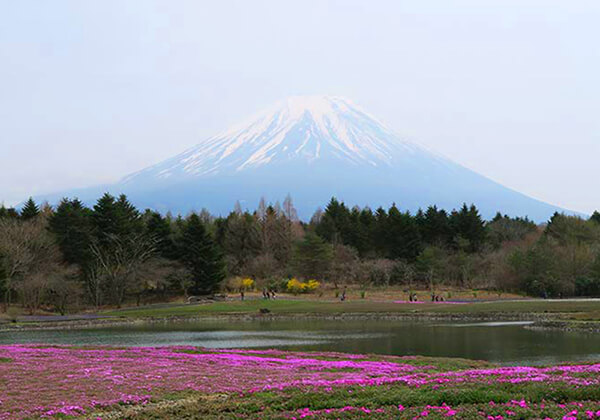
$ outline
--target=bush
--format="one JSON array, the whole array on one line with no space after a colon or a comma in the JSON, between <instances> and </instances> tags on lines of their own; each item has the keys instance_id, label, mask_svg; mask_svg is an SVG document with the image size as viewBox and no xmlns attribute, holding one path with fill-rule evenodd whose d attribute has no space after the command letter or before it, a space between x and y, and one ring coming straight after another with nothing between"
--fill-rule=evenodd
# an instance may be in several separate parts
<instances>
[{"instance_id":1,"label":"bush","mask_svg":"<svg viewBox=\"0 0 600 420\"><path fill-rule=\"evenodd\" d=\"M294 294L305 293L311 292L316 290L320 287L320 283L316 280L312 279L307 282L303 282L296 279L297 278L291 278L287 283L286 287L287 291Z\"/></svg>"},{"instance_id":2,"label":"bush","mask_svg":"<svg viewBox=\"0 0 600 420\"><path fill-rule=\"evenodd\" d=\"M311 279L306 283L307 285L306 287L308 291L313 291L319 288L320 286L320 282L316 281L318 280Z\"/></svg>"},{"instance_id":3,"label":"bush","mask_svg":"<svg viewBox=\"0 0 600 420\"><path fill-rule=\"evenodd\" d=\"M600 279L591 278L586 276L582 277L577 277L575 284L576 295L581 296L600 296Z\"/></svg>"},{"instance_id":4,"label":"bush","mask_svg":"<svg viewBox=\"0 0 600 420\"><path fill-rule=\"evenodd\" d=\"M249 278L245 278L241 280L241 287L245 290L252 290L254 287L255 283L253 279Z\"/></svg>"},{"instance_id":5,"label":"bush","mask_svg":"<svg viewBox=\"0 0 600 420\"><path fill-rule=\"evenodd\" d=\"M230 291L253 290L255 286L254 280L250 278L242 278L236 277L231 279L227 283L226 288Z\"/></svg>"}]
</instances>

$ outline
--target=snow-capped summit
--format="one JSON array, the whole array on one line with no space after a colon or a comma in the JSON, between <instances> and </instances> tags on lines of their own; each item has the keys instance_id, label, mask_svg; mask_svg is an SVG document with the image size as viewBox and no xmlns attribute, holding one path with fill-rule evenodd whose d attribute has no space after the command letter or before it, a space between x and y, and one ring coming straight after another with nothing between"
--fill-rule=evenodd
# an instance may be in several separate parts
<instances>
[{"instance_id":1,"label":"snow-capped summit","mask_svg":"<svg viewBox=\"0 0 600 420\"><path fill-rule=\"evenodd\" d=\"M279 103L241 125L232 128L218 135L209 138L181 154L173 158L124 179L124 183L132 182L138 177L154 177L159 178L199 176L234 173L276 163L312 163L319 160L357 165L390 166L402 155L415 153L420 149L415 145L404 141L376 118L345 98L334 96L293 96Z\"/></svg>"},{"instance_id":2,"label":"snow-capped summit","mask_svg":"<svg viewBox=\"0 0 600 420\"><path fill-rule=\"evenodd\" d=\"M373 116L348 100L337 96L295 96L282 101L246 122L207 139L179 155L127 176L115 185L62 194L54 199L67 195L75 195L91 204L106 189L113 194L126 193L138 207L183 213L204 208L219 214L227 214L238 200L247 209L254 209L262 196L273 203L290 193L295 201L299 215L305 219L335 196L351 205L388 206L395 202L400 208L415 211L433 204L449 210L465 203L475 203L485 217L491 217L498 211L512 215L526 216L539 221L547 220L553 212L561 209L533 199L503 186L405 139Z\"/></svg>"}]
</instances>

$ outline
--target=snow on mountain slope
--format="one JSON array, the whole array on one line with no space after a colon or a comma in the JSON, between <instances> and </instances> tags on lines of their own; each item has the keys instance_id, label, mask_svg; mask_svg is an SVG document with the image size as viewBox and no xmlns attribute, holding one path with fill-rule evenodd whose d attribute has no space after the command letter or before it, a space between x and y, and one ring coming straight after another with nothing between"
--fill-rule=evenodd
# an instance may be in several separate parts
<instances>
[{"instance_id":1,"label":"snow on mountain slope","mask_svg":"<svg viewBox=\"0 0 600 420\"><path fill-rule=\"evenodd\" d=\"M307 96L289 98L245 123L206 140L182 153L155 165L132 174L112 185L62 193L42 198L54 202L65 196L77 196L90 205L105 191L115 194L126 193L137 207L182 213L205 208L216 214L227 214L239 200L245 208L254 209L262 196L272 202L282 200L289 192L293 197L300 216L306 221L318 207L323 207L333 195L351 205L378 207L395 203L402 209L413 211L434 204L448 210L460 206L463 202L476 204L485 217L492 217L497 211L516 216L527 216L537 221L544 221L561 209L518 193L401 137L367 112L344 98L332 96Z\"/></svg>"},{"instance_id":2,"label":"snow on mountain slope","mask_svg":"<svg viewBox=\"0 0 600 420\"><path fill-rule=\"evenodd\" d=\"M159 179L226 174L248 170L275 163L302 161L309 164L316 161L341 162L358 166L391 166L402 156L424 153L419 146L402 140L394 132L365 111L344 98L329 96L298 96L291 97L252 119L247 123L210 138L175 157L123 179L124 185L137 179L151 177Z\"/></svg>"}]
</instances>

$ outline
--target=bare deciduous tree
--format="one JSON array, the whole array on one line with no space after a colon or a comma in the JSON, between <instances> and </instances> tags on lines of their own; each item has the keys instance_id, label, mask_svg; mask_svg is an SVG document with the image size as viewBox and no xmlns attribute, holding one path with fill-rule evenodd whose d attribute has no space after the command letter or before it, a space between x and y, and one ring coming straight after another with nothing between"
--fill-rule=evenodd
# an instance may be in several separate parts
<instances>
[{"instance_id":1,"label":"bare deciduous tree","mask_svg":"<svg viewBox=\"0 0 600 420\"><path fill-rule=\"evenodd\" d=\"M120 307L125 296L125 293L130 285L135 283L138 274L143 264L155 254L155 240L144 234L137 234L122 238L117 235L107 235L105 244L101 245L95 242L91 244L91 249L98 272L93 273L97 276L106 276L107 285L110 289L110 293L113 301ZM95 277L100 281L103 277Z\"/></svg>"},{"instance_id":2,"label":"bare deciduous tree","mask_svg":"<svg viewBox=\"0 0 600 420\"><path fill-rule=\"evenodd\" d=\"M12 302L12 293L19 290L30 311L38 309L43 295L43 287L49 275L60 268L60 252L53 239L47 230L47 217L43 214L29 220L24 221L16 219L0 219L0 254L6 277L4 302L5 310Z\"/></svg>"}]
</instances>

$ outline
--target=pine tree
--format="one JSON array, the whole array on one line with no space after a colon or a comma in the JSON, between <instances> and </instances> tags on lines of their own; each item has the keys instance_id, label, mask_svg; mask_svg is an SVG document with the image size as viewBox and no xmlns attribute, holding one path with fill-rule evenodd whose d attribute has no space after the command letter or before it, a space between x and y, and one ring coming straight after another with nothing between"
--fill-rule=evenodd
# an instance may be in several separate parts
<instances>
[{"instance_id":1,"label":"pine tree","mask_svg":"<svg viewBox=\"0 0 600 420\"><path fill-rule=\"evenodd\" d=\"M29 220L34 218L40 214L40 211L34 200L33 200L31 196L27 201L23 207L21 211L20 216L22 220Z\"/></svg>"},{"instance_id":2,"label":"pine tree","mask_svg":"<svg viewBox=\"0 0 600 420\"><path fill-rule=\"evenodd\" d=\"M117 234L117 220L118 216L115 204L115 198L106 192L96 203L93 208L92 220L93 222L94 235L99 242L104 242L106 235Z\"/></svg>"},{"instance_id":3,"label":"pine tree","mask_svg":"<svg viewBox=\"0 0 600 420\"><path fill-rule=\"evenodd\" d=\"M304 240L297 244L294 262L297 270L304 278L308 279L312 278L320 280L325 280L328 276L330 271L332 258L332 246L324 241L323 239L314 233L310 232L305 235Z\"/></svg>"},{"instance_id":4,"label":"pine tree","mask_svg":"<svg viewBox=\"0 0 600 420\"><path fill-rule=\"evenodd\" d=\"M362 257L375 253L374 236L374 230L376 222L375 217L372 211L369 207L361 209L358 219L357 231L357 238L353 247L357 249L361 257Z\"/></svg>"},{"instance_id":5,"label":"pine tree","mask_svg":"<svg viewBox=\"0 0 600 420\"><path fill-rule=\"evenodd\" d=\"M590 218L590 220L596 223L600 224L600 212L596 211L594 211L594 212Z\"/></svg>"},{"instance_id":6,"label":"pine tree","mask_svg":"<svg viewBox=\"0 0 600 420\"><path fill-rule=\"evenodd\" d=\"M360 250L364 250L368 245L368 241L367 232L364 230L360 220L361 211L358 206L354 206L350 212L349 218L348 220L349 228L347 231L345 240L347 245L355 249L360 252Z\"/></svg>"},{"instance_id":7,"label":"pine tree","mask_svg":"<svg viewBox=\"0 0 600 420\"><path fill-rule=\"evenodd\" d=\"M476 207L472 204L469 208L465 202L459 211L454 210L449 217L449 223L453 233L453 240L455 248L464 248L465 251L472 253L478 252L481 248L485 241L486 235L486 229L485 224Z\"/></svg>"},{"instance_id":8,"label":"pine tree","mask_svg":"<svg viewBox=\"0 0 600 420\"><path fill-rule=\"evenodd\" d=\"M339 202L334 196L327 206L320 222L316 228L316 233L327 241L334 243L340 243L344 244L348 242L349 233L351 228L350 223L350 211L343 202Z\"/></svg>"},{"instance_id":9,"label":"pine tree","mask_svg":"<svg viewBox=\"0 0 600 420\"><path fill-rule=\"evenodd\" d=\"M388 227L388 215L385 209L380 206L375 212L374 219L375 219L373 228L371 232L373 244L376 252L380 257L385 257L387 253L388 245L389 234Z\"/></svg>"},{"instance_id":10,"label":"pine tree","mask_svg":"<svg viewBox=\"0 0 600 420\"><path fill-rule=\"evenodd\" d=\"M144 228L143 220L140 213L124 194L121 194L115 203L115 207L118 215L118 223L117 227L120 235L124 235L128 236L138 234L142 232Z\"/></svg>"},{"instance_id":11,"label":"pine tree","mask_svg":"<svg viewBox=\"0 0 600 420\"><path fill-rule=\"evenodd\" d=\"M54 234L65 261L71 264L77 264L84 268L91 257L90 252L90 247L92 231L91 210L85 207L78 199L70 200L65 198L61 201L53 215L49 219L49 229Z\"/></svg>"},{"instance_id":12,"label":"pine tree","mask_svg":"<svg viewBox=\"0 0 600 420\"><path fill-rule=\"evenodd\" d=\"M420 230L423 242L428 245L445 246L450 243L452 236L452 231L450 226L447 212L444 209L440 210L435 206L430 206L423 215L420 224Z\"/></svg>"},{"instance_id":13,"label":"pine tree","mask_svg":"<svg viewBox=\"0 0 600 420\"><path fill-rule=\"evenodd\" d=\"M401 213L394 204L388 211L387 228L388 232L387 249L387 254L390 259L400 259L409 261L413 261L417 257L421 251L421 243L419 231L415 219L407 212Z\"/></svg>"},{"instance_id":14,"label":"pine tree","mask_svg":"<svg viewBox=\"0 0 600 420\"><path fill-rule=\"evenodd\" d=\"M113 236L123 238L130 237L143 231L143 222L139 211L130 203L125 195L122 195L117 199L106 192L97 202L93 210L92 217L95 239L102 245L110 242L107 238Z\"/></svg>"},{"instance_id":15,"label":"pine tree","mask_svg":"<svg viewBox=\"0 0 600 420\"><path fill-rule=\"evenodd\" d=\"M160 213L153 211L147 210L144 216L146 229L146 233L155 241L158 253L163 257L169 259L176 259L177 255L177 251L174 245L172 234L171 223L167 218L163 218Z\"/></svg>"},{"instance_id":16,"label":"pine tree","mask_svg":"<svg viewBox=\"0 0 600 420\"><path fill-rule=\"evenodd\" d=\"M192 283L189 293L198 295L212 293L218 290L220 282L225 278L224 262L220 251L206 230L199 217L195 214L191 214L186 222L181 241L180 256L182 262L188 269L192 277Z\"/></svg>"}]
</instances>

